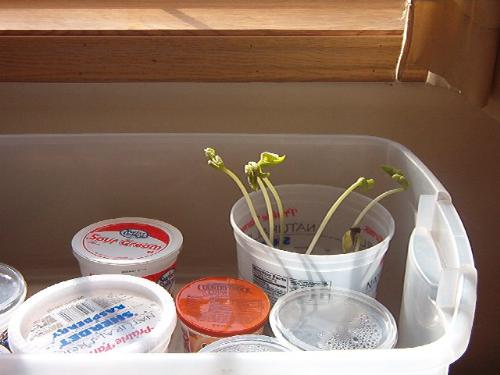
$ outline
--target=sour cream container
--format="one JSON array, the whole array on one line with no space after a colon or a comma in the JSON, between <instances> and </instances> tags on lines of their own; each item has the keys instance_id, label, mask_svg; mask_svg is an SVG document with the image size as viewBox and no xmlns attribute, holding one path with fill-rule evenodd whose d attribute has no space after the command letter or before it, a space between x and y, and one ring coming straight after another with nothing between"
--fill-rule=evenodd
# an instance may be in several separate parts
<instances>
[{"instance_id":1,"label":"sour cream container","mask_svg":"<svg viewBox=\"0 0 500 375\"><path fill-rule=\"evenodd\" d=\"M175 274L177 257L182 247L183 239L181 232L170 224L157 220L133 217L126 217L101 221L90 225L80 230L73 238L72 243L73 253L79 263L82 276L101 274L124 274L142 277L158 283L170 292L175 282Z\"/></svg>"},{"instance_id":2,"label":"sour cream container","mask_svg":"<svg viewBox=\"0 0 500 375\"><path fill-rule=\"evenodd\" d=\"M277 339L262 335L240 335L219 340L212 343L200 350L200 352L238 352L242 353L249 352L284 352L291 351L291 349L281 344Z\"/></svg>"},{"instance_id":3,"label":"sour cream container","mask_svg":"<svg viewBox=\"0 0 500 375\"><path fill-rule=\"evenodd\" d=\"M0 346L8 346L8 340L7 329L9 321L18 308L24 301L26 296L27 290L26 284L22 275L17 270L12 267L2 263L0 263Z\"/></svg>"},{"instance_id":4,"label":"sour cream container","mask_svg":"<svg viewBox=\"0 0 500 375\"><path fill-rule=\"evenodd\" d=\"M176 314L173 299L165 289L148 280L126 275L96 275L73 279L56 284L37 293L23 303L10 321L8 331L10 348L13 353L92 353L119 352L135 353L162 352L166 350L176 323Z\"/></svg>"},{"instance_id":5,"label":"sour cream container","mask_svg":"<svg viewBox=\"0 0 500 375\"><path fill-rule=\"evenodd\" d=\"M397 328L394 318L387 308L374 299L362 293L347 289L323 287L311 287L297 290L280 297L272 309L269 320L273 332L279 341L292 348L302 350L341 350L364 349L389 349L395 346L397 339Z\"/></svg>"},{"instance_id":6,"label":"sour cream container","mask_svg":"<svg viewBox=\"0 0 500 375\"><path fill-rule=\"evenodd\" d=\"M243 280L226 277L208 277L191 282L182 288L176 296L176 304L177 312L181 325L186 352L196 352L207 345L222 338L245 334L262 334L270 309L270 303L266 294L258 287L253 284Z\"/></svg>"}]
</instances>

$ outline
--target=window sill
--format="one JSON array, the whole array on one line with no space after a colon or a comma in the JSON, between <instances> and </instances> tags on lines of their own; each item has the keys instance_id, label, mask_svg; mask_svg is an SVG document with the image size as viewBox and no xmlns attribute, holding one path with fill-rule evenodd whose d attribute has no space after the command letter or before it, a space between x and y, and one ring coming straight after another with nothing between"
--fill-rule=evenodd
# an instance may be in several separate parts
<instances>
[{"instance_id":1,"label":"window sill","mask_svg":"<svg viewBox=\"0 0 500 375\"><path fill-rule=\"evenodd\" d=\"M392 81L401 44L403 27L401 0L271 0L265 1L231 0L193 0L185 1L163 0L5 0L0 5L0 81L88 82L133 81ZM418 72L415 79L420 80Z\"/></svg>"}]
</instances>

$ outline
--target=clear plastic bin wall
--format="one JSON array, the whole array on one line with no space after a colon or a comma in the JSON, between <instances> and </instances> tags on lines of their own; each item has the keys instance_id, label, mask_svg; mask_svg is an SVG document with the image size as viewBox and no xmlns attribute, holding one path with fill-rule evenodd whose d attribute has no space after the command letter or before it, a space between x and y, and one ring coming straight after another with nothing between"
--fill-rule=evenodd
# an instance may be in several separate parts
<instances>
[{"instance_id":1,"label":"clear plastic bin wall","mask_svg":"<svg viewBox=\"0 0 500 375\"><path fill-rule=\"evenodd\" d=\"M0 153L2 213L0 217L1 241L0 260L18 268L28 280L30 292L64 279L78 276L78 268L70 247L71 238L82 227L102 219L125 216L140 216L160 219L173 224L182 231L185 241L178 263L178 283L207 275L236 275L235 245L229 222L229 209L239 197L238 191L225 176L208 167L202 151L204 147L214 146L234 170L241 172L244 162L257 159L260 152L266 150L287 155L287 162L272 172L274 183L308 183L348 186L359 176L378 177L377 192L392 186L390 179L378 174L380 164L387 163L403 169L412 183L410 191L392 197L383 203L396 221L396 233L386 258L377 296L399 320L399 342L397 348L390 350L283 353L240 353L104 355L100 356L10 355L0 357L0 373L18 375L48 373L56 375L76 374L166 374L287 374L447 374L449 364L462 355L469 341L476 300L476 273L467 236L449 195L433 174L406 148L390 141L373 137L320 135L316 136L220 134L129 134L119 135L0 136Z\"/></svg>"}]
</instances>

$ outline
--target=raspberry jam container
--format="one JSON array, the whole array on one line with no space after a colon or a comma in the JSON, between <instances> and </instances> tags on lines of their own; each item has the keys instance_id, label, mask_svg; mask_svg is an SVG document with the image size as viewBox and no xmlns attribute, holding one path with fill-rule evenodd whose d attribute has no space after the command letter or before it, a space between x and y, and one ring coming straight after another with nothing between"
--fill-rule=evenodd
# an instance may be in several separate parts
<instances>
[{"instance_id":1,"label":"raspberry jam container","mask_svg":"<svg viewBox=\"0 0 500 375\"><path fill-rule=\"evenodd\" d=\"M95 353L118 352L137 353L164 352L167 348L176 323L175 305L171 296L164 288L148 280L126 275L95 275L69 280L56 284L37 293L23 303L10 320L8 331L10 348L13 353Z\"/></svg>"},{"instance_id":2,"label":"raspberry jam container","mask_svg":"<svg viewBox=\"0 0 500 375\"><path fill-rule=\"evenodd\" d=\"M27 290L26 284L22 275L17 270L12 267L2 263L0 263L0 345L8 347L8 342L7 329L9 321L18 308L24 301L26 296Z\"/></svg>"},{"instance_id":3,"label":"raspberry jam container","mask_svg":"<svg viewBox=\"0 0 500 375\"><path fill-rule=\"evenodd\" d=\"M98 274L124 274L146 278L159 284L169 291L173 288L175 281L176 260L182 246L183 240L181 232L170 224L157 220L132 217L127 217L101 221L83 228L73 238L72 243L73 253L79 263L82 276Z\"/></svg>"},{"instance_id":4,"label":"raspberry jam container","mask_svg":"<svg viewBox=\"0 0 500 375\"><path fill-rule=\"evenodd\" d=\"M249 334L262 334L270 309L270 303L266 294L258 287L246 281L227 277L210 277L194 281L181 288L176 297L176 304L177 312L181 325L186 352L197 352L205 346L222 338L238 335Z\"/></svg>"}]
</instances>

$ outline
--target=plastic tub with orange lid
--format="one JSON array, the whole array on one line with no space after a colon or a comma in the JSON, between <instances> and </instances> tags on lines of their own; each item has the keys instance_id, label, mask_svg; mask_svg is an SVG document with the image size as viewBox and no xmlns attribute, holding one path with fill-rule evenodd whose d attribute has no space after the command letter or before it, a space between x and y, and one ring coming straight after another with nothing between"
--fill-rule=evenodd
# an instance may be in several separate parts
<instances>
[{"instance_id":1,"label":"plastic tub with orange lid","mask_svg":"<svg viewBox=\"0 0 500 375\"><path fill-rule=\"evenodd\" d=\"M225 337L246 334L261 334L268 317L270 309L270 303L266 294L257 286L247 281L226 277L208 277L191 282L182 288L178 293L176 299L176 307L181 326L186 352L196 352L211 343Z\"/></svg>"}]
</instances>

